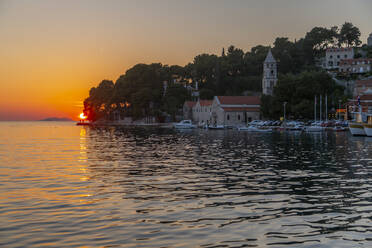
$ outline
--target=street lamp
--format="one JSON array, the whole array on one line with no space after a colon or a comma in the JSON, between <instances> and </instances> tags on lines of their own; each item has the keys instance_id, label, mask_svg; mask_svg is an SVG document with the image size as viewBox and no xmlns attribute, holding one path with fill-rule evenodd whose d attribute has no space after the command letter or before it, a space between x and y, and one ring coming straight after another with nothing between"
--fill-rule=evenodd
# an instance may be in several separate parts
<instances>
[{"instance_id":1,"label":"street lamp","mask_svg":"<svg viewBox=\"0 0 372 248\"><path fill-rule=\"evenodd\" d=\"M339 121L340 119L340 114L341 112L340 111L341 107L340 109L341 101L342 100L338 100L339 104L338 117Z\"/></svg>"},{"instance_id":2,"label":"street lamp","mask_svg":"<svg viewBox=\"0 0 372 248\"><path fill-rule=\"evenodd\" d=\"M287 102L285 102L283 103L284 113L284 123L286 120L286 106Z\"/></svg>"}]
</instances>

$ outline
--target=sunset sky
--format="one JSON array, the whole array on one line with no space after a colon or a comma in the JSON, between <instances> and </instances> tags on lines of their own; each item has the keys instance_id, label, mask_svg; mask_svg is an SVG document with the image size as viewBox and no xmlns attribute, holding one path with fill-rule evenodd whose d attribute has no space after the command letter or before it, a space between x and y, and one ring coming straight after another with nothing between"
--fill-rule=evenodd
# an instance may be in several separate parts
<instances>
[{"instance_id":1,"label":"sunset sky","mask_svg":"<svg viewBox=\"0 0 372 248\"><path fill-rule=\"evenodd\" d=\"M76 118L82 109L82 101L87 97L90 88L97 85L102 79L109 79L114 81L129 68L138 63L160 62L164 64L176 64L183 65L192 61L193 57L201 53L209 53L220 54L222 47L233 45L247 51L253 46L260 44L271 45L276 37L288 37L292 40L302 37L315 26L330 27L336 25L340 26L346 21L351 22L361 30L361 42L365 43L368 36L372 31L372 0L366 0L242 0L145 0L121 1L65 0L61 1L45 0L22 1L18 0L0 0L0 120L35 120L51 116Z\"/></svg>"}]
</instances>

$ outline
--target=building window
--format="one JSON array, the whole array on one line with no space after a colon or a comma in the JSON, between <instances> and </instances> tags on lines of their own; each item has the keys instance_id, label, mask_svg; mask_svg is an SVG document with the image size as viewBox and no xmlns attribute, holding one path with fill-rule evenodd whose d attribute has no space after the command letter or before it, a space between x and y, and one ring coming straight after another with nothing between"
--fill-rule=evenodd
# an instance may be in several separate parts
<instances>
[{"instance_id":1,"label":"building window","mask_svg":"<svg viewBox=\"0 0 372 248\"><path fill-rule=\"evenodd\" d=\"M227 116L227 120L230 120L230 116L228 114Z\"/></svg>"},{"instance_id":2,"label":"building window","mask_svg":"<svg viewBox=\"0 0 372 248\"><path fill-rule=\"evenodd\" d=\"M238 114L238 120L240 120L240 114Z\"/></svg>"},{"instance_id":3,"label":"building window","mask_svg":"<svg viewBox=\"0 0 372 248\"><path fill-rule=\"evenodd\" d=\"M344 58L347 58L347 54L346 55L345 53Z\"/></svg>"},{"instance_id":4,"label":"building window","mask_svg":"<svg viewBox=\"0 0 372 248\"><path fill-rule=\"evenodd\" d=\"M331 54L329 58L332 59L333 57Z\"/></svg>"},{"instance_id":5,"label":"building window","mask_svg":"<svg viewBox=\"0 0 372 248\"><path fill-rule=\"evenodd\" d=\"M337 55L337 58L340 58L340 55Z\"/></svg>"}]
</instances>

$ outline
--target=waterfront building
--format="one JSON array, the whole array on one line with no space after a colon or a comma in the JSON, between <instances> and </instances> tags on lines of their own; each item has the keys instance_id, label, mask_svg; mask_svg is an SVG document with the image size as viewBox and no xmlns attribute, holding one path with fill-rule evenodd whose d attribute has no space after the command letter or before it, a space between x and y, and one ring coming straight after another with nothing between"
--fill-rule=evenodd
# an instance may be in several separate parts
<instances>
[{"instance_id":1,"label":"waterfront building","mask_svg":"<svg viewBox=\"0 0 372 248\"><path fill-rule=\"evenodd\" d=\"M355 98L358 96L367 95L372 95L372 80L357 80L355 83L353 95L354 99Z\"/></svg>"},{"instance_id":2,"label":"waterfront building","mask_svg":"<svg viewBox=\"0 0 372 248\"><path fill-rule=\"evenodd\" d=\"M249 122L253 120L260 119L260 97L256 96L215 96L212 104L211 125L237 126L245 125Z\"/></svg>"},{"instance_id":3,"label":"waterfront building","mask_svg":"<svg viewBox=\"0 0 372 248\"><path fill-rule=\"evenodd\" d=\"M328 70L335 69L339 69L340 64L341 60L352 59L354 58L354 49L352 48L330 48L326 49L326 56L322 67Z\"/></svg>"},{"instance_id":4,"label":"waterfront building","mask_svg":"<svg viewBox=\"0 0 372 248\"><path fill-rule=\"evenodd\" d=\"M194 101L186 101L183 106L183 118L186 120L192 120L193 116L193 107L195 106L196 102Z\"/></svg>"},{"instance_id":5,"label":"waterfront building","mask_svg":"<svg viewBox=\"0 0 372 248\"><path fill-rule=\"evenodd\" d=\"M205 124L203 125L210 123L212 110L212 105L213 101L211 100L198 100L194 106L193 107L193 118L192 118L194 122L200 124Z\"/></svg>"},{"instance_id":6,"label":"waterfront building","mask_svg":"<svg viewBox=\"0 0 372 248\"><path fill-rule=\"evenodd\" d=\"M353 95L353 99L349 100L348 106L348 111L351 112L357 112L360 110L364 113L372 114L372 80L359 80L355 82L355 85ZM359 107L360 104L360 109Z\"/></svg>"},{"instance_id":7,"label":"waterfront building","mask_svg":"<svg viewBox=\"0 0 372 248\"><path fill-rule=\"evenodd\" d=\"M270 49L263 63L263 70L262 89L262 93L265 95L273 95L273 91L274 87L277 83L277 63L275 59L272 54L271 49Z\"/></svg>"},{"instance_id":8,"label":"waterfront building","mask_svg":"<svg viewBox=\"0 0 372 248\"><path fill-rule=\"evenodd\" d=\"M371 71L372 63L372 58L360 58L356 59L345 59L340 61L339 67L339 71L340 73L349 74L359 74L366 73Z\"/></svg>"}]
</instances>

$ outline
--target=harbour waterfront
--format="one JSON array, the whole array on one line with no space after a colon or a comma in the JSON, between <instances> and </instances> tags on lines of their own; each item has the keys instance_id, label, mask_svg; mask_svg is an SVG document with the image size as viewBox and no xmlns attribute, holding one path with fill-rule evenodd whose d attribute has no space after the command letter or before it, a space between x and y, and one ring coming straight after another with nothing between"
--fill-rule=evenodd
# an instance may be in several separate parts
<instances>
[{"instance_id":1,"label":"harbour waterfront","mask_svg":"<svg viewBox=\"0 0 372 248\"><path fill-rule=\"evenodd\" d=\"M164 128L105 127L101 128L78 126L71 122L0 122L0 247L26 247L39 246L62 247L84 246L91 247L193 247L197 246L210 247L367 247L372 245L372 137L352 137L349 132L330 132L310 133L292 132L252 133L233 130L188 130L180 131Z\"/></svg>"}]
</instances>

